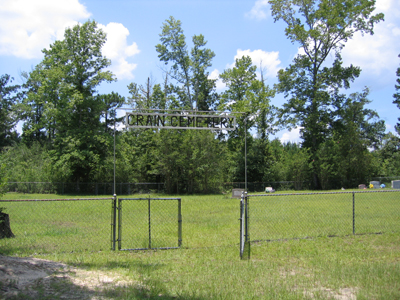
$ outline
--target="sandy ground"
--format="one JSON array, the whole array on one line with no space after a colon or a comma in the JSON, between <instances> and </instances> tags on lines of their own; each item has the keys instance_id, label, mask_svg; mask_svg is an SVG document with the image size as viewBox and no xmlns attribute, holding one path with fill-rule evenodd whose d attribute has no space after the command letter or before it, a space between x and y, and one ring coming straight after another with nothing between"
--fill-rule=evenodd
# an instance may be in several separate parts
<instances>
[{"instance_id":1,"label":"sandy ground","mask_svg":"<svg viewBox=\"0 0 400 300\"><path fill-rule=\"evenodd\" d=\"M127 280L120 275L116 273L96 271L89 271L71 267L61 263L35 258L27 258L9 257L0 255L0 299L50 299L54 298L61 299L110 299L103 294L106 289L135 284L134 282Z\"/></svg>"}]
</instances>

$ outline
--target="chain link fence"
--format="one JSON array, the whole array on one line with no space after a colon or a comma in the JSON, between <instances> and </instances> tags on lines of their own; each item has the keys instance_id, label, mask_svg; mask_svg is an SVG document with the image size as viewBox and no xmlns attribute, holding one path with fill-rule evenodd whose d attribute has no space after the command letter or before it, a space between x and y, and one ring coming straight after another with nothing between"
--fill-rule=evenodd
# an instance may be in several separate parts
<instances>
[{"instance_id":1,"label":"chain link fence","mask_svg":"<svg viewBox=\"0 0 400 300\"><path fill-rule=\"evenodd\" d=\"M118 250L166 249L179 248L182 243L182 225L181 202L181 198L118 198Z\"/></svg>"},{"instance_id":2,"label":"chain link fence","mask_svg":"<svg viewBox=\"0 0 400 300\"><path fill-rule=\"evenodd\" d=\"M6 254L9 249L15 252L51 253L62 252L100 251L110 249L110 234L112 223L111 217L113 212L111 210L113 198L104 198L68 199L15 200L0 200L0 207L4 208L3 212L8 214L12 233L14 234L15 238L6 238L0 240L0 245L2 252Z\"/></svg>"},{"instance_id":3,"label":"chain link fence","mask_svg":"<svg viewBox=\"0 0 400 300\"><path fill-rule=\"evenodd\" d=\"M159 193L164 192L164 183L116 183L115 192L114 189L114 183L90 183L80 182L76 183L54 182L7 182L6 192L34 193L43 194L56 193L60 195L68 194L73 195L111 195L115 194L122 195L140 194Z\"/></svg>"},{"instance_id":4,"label":"chain link fence","mask_svg":"<svg viewBox=\"0 0 400 300\"><path fill-rule=\"evenodd\" d=\"M165 193L165 186L163 182L125 183L117 183L114 192L114 183L108 182L96 182L92 183L80 182L71 183L61 182L7 182L6 192L36 193L43 194L56 193L62 195L66 194L73 195L111 195L115 194L120 195L146 194L157 193ZM248 182L247 187L248 192L264 192L266 187L272 187L277 191L300 190L307 190L313 185L308 181L265 181L263 182ZM211 182L203 192L212 194L225 193L235 188L244 189L246 186L246 182ZM396 180L400 180L399 176L395 177L373 177L369 181L378 181L385 184L387 187L391 187L391 181ZM357 187L361 181L357 179L351 179L354 187ZM365 185L368 186L370 182L366 182Z\"/></svg>"},{"instance_id":5,"label":"chain link fence","mask_svg":"<svg viewBox=\"0 0 400 300\"><path fill-rule=\"evenodd\" d=\"M0 226L0 243L1 253L5 254L9 251L15 253L52 253L115 250L118 242L118 250L170 249L180 247L182 243L182 225L181 198L122 198L110 197L106 198L43 199L29 200L0 200L1 211L7 215L5 228L10 235L2 235L4 227Z\"/></svg>"},{"instance_id":6,"label":"chain link fence","mask_svg":"<svg viewBox=\"0 0 400 300\"><path fill-rule=\"evenodd\" d=\"M48 253L117 250L175 248L182 246L182 206L185 206L184 246L190 248L238 245L240 230L245 232L245 240L250 242L327 236L343 236L357 234L400 232L400 190L383 190L373 191L369 190L364 192L299 193L250 195L246 196L245 218L239 229L239 199L230 199L230 195L218 196L188 196L182 201L178 198L91 198L47 200L0 200L0 206L5 208L4 212L9 215L10 226L15 238L0 239L1 253Z\"/></svg>"},{"instance_id":7,"label":"chain link fence","mask_svg":"<svg viewBox=\"0 0 400 300\"><path fill-rule=\"evenodd\" d=\"M400 232L400 191L373 191L363 192L340 192L308 193L247 195L248 225L247 239L252 242L273 240L327 236L342 236L354 234L362 234L396 232Z\"/></svg>"}]
</instances>

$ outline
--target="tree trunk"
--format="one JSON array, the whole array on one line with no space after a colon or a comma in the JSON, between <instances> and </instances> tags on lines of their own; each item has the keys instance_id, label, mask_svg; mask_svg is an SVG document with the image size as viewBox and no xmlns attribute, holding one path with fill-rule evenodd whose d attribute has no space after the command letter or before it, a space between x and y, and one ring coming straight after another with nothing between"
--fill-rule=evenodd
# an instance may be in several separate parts
<instances>
[{"instance_id":1,"label":"tree trunk","mask_svg":"<svg viewBox=\"0 0 400 300\"><path fill-rule=\"evenodd\" d=\"M5 238L9 238L14 237L14 235L11 230L10 225L9 215L4 213L0 213L0 239Z\"/></svg>"}]
</instances>

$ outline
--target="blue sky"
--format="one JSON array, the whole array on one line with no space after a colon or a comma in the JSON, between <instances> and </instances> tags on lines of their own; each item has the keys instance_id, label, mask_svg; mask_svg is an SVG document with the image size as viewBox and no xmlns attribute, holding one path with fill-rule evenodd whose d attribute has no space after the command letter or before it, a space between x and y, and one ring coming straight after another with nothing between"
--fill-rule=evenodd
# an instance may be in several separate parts
<instances>
[{"instance_id":1,"label":"blue sky","mask_svg":"<svg viewBox=\"0 0 400 300\"><path fill-rule=\"evenodd\" d=\"M0 0L0 74L9 74L15 78L15 83L21 83L20 72L29 71L44 58L40 50L47 47L57 39L62 39L65 28L90 19L97 21L108 37L102 53L113 61L110 68L118 79L117 82L101 85L99 92L117 92L124 96L129 96L127 86L131 81L143 85L150 75L155 83L162 83L162 64L158 59L155 45L159 43L159 36L163 22L171 16L181 21L188 45L191 46L191 37L196 34L203 34L208 42L207 46L216 54L209 72L214 79L227 68L232 66L236 58L250 54L256 67L262 65L267 82L271 87L276 81L276 72L281 68L287 67L298 52L298 45L290 43L284 35L284 22L274 23L266 0L114 0ZM397 0L376 0L377 11L385 13L385 21L377 25L373 36L356 36L347 43L342 53L345 65L353 64L361 67L363 73L352 86L352 91L361 91L365 86L371 90L369 108L376 110L386 124L388 131L393 131L400 111L392 102L396 77L395 73L400 64L400 6ZM297 130L279 132L277 137L284 141L299 141ZM280 107L286 100L279 94L271 103ZM219 82L218 86L222 92L223 85Z\"/></svg>"}]
</instances>

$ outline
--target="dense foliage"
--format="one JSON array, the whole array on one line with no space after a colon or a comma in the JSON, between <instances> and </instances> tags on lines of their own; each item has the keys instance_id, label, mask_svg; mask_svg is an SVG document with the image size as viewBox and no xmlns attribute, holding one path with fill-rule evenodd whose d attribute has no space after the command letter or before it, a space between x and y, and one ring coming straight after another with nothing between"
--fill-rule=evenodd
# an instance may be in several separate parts
<instances>
[{"instance_id":1,"label":"dense foliage","mask_svg":"<svg viewBox=\"0 0 400 300\"><path fill-rule=\"evenodd\" d=\"M400 110L400 67L399 67L396 72L397 77L395 86L396 92L393 96L395 100L393 101L394 105L395 103ZM396 124L395 129L396 127L396 131L400 136L400 122ZM397 119L400 121L400 118ZM400 58L400 55L399 56Z\"/></svg>"},{"instance_id":2,"label":"dense foliage","mask_svg":"<svg viewBox=\"0 0 400 300\"><path fill-rule=\"evenodd\" d=\"M318 174L321 163L318 153L325 143L335 135L335 124L337 120L343 117L342 107L346 105L347 97L343 93L360 74L360 68L352 65L344 67L340 53L346 42L357 32L373 34L374 25L383 19L383 14L372 15L375 8L375 1L365 0L309 0L305 1L291 0L269 0L275 21L282 20L286 23L285 33L292 43L298 43L301 50L291 65L284 70L280 70L278 76L279 82L278 91L283 93L288 100L281 110L281 115L288 124L300 126L303 140L303 146L309 148L314 164L312 165L313 181L314 188L323 187ZM333 63L329 67L328 58L332 52L335 56Z\"/></svg>"},{"instance_id":3,"label":"dense foliage","mask_svg":"<svg viewBox=\"0 0 400 300\"><path fill-rule=\"evenodd\" d=\"M215 53L208 48L204 35L193 35L191 47L187 43L180 21L171 17L164 22L156 50L160 60L165 64L163 83L154 83L150 77L143 85L133 82L126 87L130 96L125 99L116 93L101 94L96 90L100 84L117 80L107 68L111 63L100 51L107 37L93 20L66 30L63 40L54 42L47 50L43 50L44 58L31 72L22 74L27 79L23 86L12 85L10 75L0 76L1 131L0 136L0 183L4 184L5 180L21 182L113 182L115 139L116 182L146 182L163 183L167 193L207 193L221 191L223 182L244 182L247 173L247 182L294 182L293 189L313 188L326 189L357 186L375 176L400 176L400 139L393 134L384 135L385 126L375 111L369 109L368 89L348 95L344 92L362 71L356 66L343 67L340 55L344 43L357 31L372 33L373 25L382 19L382 15L372 16L375 1L368 1L366 7L353 0L354 5L341 6L342 1L308 1L270 0L276 20L282 19L289 25L285 33L294 42L299 42L305 54L299 54L288 68L279 72L279 84L271 89L257 73L250 57L246 56L237 59L234 66L225 70L219 77L227 86L221 94L216 92L215 79L209 79L209 71ZM196 109L202 111L218 110L238 115L237 129L229 132L153 129L119 130L122 120L116 117L116 110L123 106L137 110L153 109L166 110ZM292 144L270 139L270 134L293 125L300 126L303 144ZM289 100L281 109L270 104L276 92L283 92ZM328 67L324 63L331 50L337 54L332 66ZM19 120L24 123L21 136L13 129Z\"/></svg>"}]
</instances>

